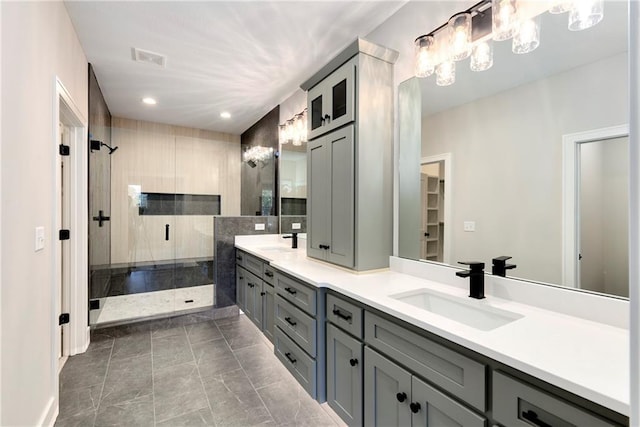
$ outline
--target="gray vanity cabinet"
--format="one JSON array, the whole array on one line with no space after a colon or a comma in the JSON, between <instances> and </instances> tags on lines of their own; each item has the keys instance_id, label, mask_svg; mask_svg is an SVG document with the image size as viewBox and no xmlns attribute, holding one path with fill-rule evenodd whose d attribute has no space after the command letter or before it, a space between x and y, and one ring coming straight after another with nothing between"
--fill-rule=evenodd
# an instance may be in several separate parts
<instances>
[{"instance_id":1,"label":"gray vanity cabinet","mask_svg":"<svg viewBox=\"0 0 640 427\"><path fill-rule=\"evenodd\" d=\"M260 258L237 249L236 254L236 302L238 306L247 316L251 320L262 330L269 340L273 341L275 300L275 290L273 285L274 279L274 272L267 262Z\"/></svg>"},{"instance_id":2,"label":"gray vanity cabinet","mask_svg":"<svg viewBox=\"0 0 640 427\"><path fill-rule=\"evenodd\" d=\"M327 401L329 405L348 426L362 426L363 392L363 343L347 334L334 325L328 323L327 328Z\"/></svg>"},{"instance_id":3,"label":"gray vanity cabinet","mask_svg":"<svg viewBox=\"0 0 640 427\"><path fill-rule=\"evenodd\" d=\"M354 200L355 194L354 169L354 150L353 139L354 127L350 125L308 143L308 173L310 181L314 183L308 198L308 244L307 251L308 255L350 268L354 266Z\"/></svg>"},{"instance_id":4,"label":"gray vanity cabinet","mask_svg":"<svg viewBox=\"0 0 640 427\"><path fill-rule=\"evenodd\" d=\"M245 271L244 275L246 284L245 289L245 304L244 311L248 318L252 320L261 330L263 326L263 300L262 295L263 284L262 279L250 272Z\"/></svg>"},{"instance_id":5,"label":"gray vanity cabinet","mask_svg":"<svg viewBox=\"0 0 640 427\"><path fill-rule=\"evenodd\" d=\"M397 52L358 38L302 85L302 89L307 91L309 143L307 150L307 255L313 257L359 271L388 267L389 257L392 253L393 121L393 65L398 56Z\"/></svg>"},{"instance_id":6,"label":"gray vanity cabinet","mask_svg":"<svg viewBox=\"0 0 640 427\"><path fill-rule=\"evenodd\" d=\"M245 275L246 271L242 268L237 265L236 270L236 303L239 308L244 311L246 303L245 291L246 285Z\"/></svg>"}]
</instances>

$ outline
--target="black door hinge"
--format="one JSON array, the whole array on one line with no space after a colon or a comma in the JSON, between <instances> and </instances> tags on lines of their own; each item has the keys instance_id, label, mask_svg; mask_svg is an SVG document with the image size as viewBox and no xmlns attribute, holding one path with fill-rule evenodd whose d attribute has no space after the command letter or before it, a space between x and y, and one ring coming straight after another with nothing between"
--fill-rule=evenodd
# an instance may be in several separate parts
<instances>
[{"instance_id":1,"label":"black door hinge","mask_svg":"<svg viewBox=\"0 0 640 427\"><path fill-rule=\"evenodd\" d=\"M70 322L70 314L68 313L61 313L59 317L59 325L61 325L66 324Z\"/></svg>"},{"instance_id":2,"label":"black door hinge","mask_svg":"<svg viewBox=\"0 0 640 427\"><path fill-rule=\"evenodd\" d=\"M70 238L70 230L66 229L61 229L59 232L59 240L69 240Z\"/></svg>"},{"instance_id":3,"label":"black door hinge","mask_svg":"<svg viewBox=\"0 0 640 427\"><path fill-rule=\"evenodd\" d=\"M69 156L70 154L70 146L62 144L60 144L59 147L59 154L62 156Z\"/></svg>"}]
</instances>

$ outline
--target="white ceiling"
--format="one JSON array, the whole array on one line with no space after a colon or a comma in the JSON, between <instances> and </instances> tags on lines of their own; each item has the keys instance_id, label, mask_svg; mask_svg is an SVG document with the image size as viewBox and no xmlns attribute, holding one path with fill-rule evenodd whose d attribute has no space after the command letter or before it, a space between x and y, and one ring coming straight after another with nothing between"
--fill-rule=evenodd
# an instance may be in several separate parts
<instances>
[{"instance_id":1,"label":"white ceiling","mask_svg":"<svg viewBox=\"0 0 640 427\"><path fill-rule=\"evenodd\" d=\"M66 6L88 60L92 64L111 113L116 116L240 134L288 97L308 78L355 38L365 36L399 9L406 1L265 1L156 2L134 1L66 1ZM167 68L133 61L130 50L134 47L167 55ZM154 106L143 105L140 100L146 96L155 97L159 103ZM233 117L227 120L220 118L221 111L229 111Z\"/></svg>"}]
</instances>

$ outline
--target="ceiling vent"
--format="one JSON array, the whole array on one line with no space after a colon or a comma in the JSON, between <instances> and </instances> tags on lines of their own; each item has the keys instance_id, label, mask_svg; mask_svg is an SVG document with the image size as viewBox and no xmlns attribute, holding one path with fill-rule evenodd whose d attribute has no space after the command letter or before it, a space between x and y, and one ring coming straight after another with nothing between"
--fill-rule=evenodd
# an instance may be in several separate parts
<instances>
[{"instance_id":1,"label":"ceiling vent","mask_svg":"<svg viewBox=\"0 0 640 427\"><path fill-rule=\"evenodd\" d=\"M132 48L132 59L137 62L140 62L152 64L165 68L166 64L167 56L146 50L136 48Z\"/></svg>"}]
</instances>

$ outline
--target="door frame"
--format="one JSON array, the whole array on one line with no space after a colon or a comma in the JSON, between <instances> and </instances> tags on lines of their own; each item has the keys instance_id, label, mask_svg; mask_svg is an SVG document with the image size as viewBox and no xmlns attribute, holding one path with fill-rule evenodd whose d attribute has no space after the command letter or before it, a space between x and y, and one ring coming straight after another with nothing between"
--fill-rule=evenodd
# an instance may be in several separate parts
<instances>
[{"instance_id":1,"label":"door frame","mask_svg":"<svg viewBox=\"0 0 640 427\"><path fill-rule=\"evenodd\" d=\"M453 168L452 153L445 153L421 158L420 163L420 168L423 164L442 162L444 166L445 194L444 201L444 220L443 251L443 264L452 264L451 257L453 242L453 214L452 210L453 182L453 175L452 170ZM419 209L423 209L421 205Z\"/></svg>"},{"instance_id":2,"label":"door frame","mask_svg":"<svg viewBox=\"0 0 640 427\"><path fill-rule=\"evenodd\" d=\"M61 161L58 144L59 122L67 125L70 129L69 140L71 151L68 161L70 186L66 189L69 197L69 206L68 221L71 237L69 241L69 280L67 293L68 303L67 307L70 315L70 321L67 329L69 345L62 357L85 352L89 344L88 305L88 203L87 121L57 75L54 79L52 158L54 163L53 190L55 206L52 218L50 238L52 242L53 261L52 282L52 306L51 332L52 340L52 358L53 372L57 372L58 357L60 346L57 308L58 304L57 297L58 291L62 285L61 276L62 250L58 237L61 221L61 177L60 173Z\"/></svg>"},{"instance_id":3,"label":"door frame","mask_svg":"<svg viewBox=\"0 0 640 427\"><path fill-rule=\"evenodd\" d=\"M562 140L563 161L562 178L562 285L575 288L580 288L579 277L579 266L577 258L579 250L577 238L580 224L577 217L579 198L579 180L577 176L579 169L579 144L627 136L629 135L629 124L619 125L563 135Z\"/></svg>"}]
</instances>

